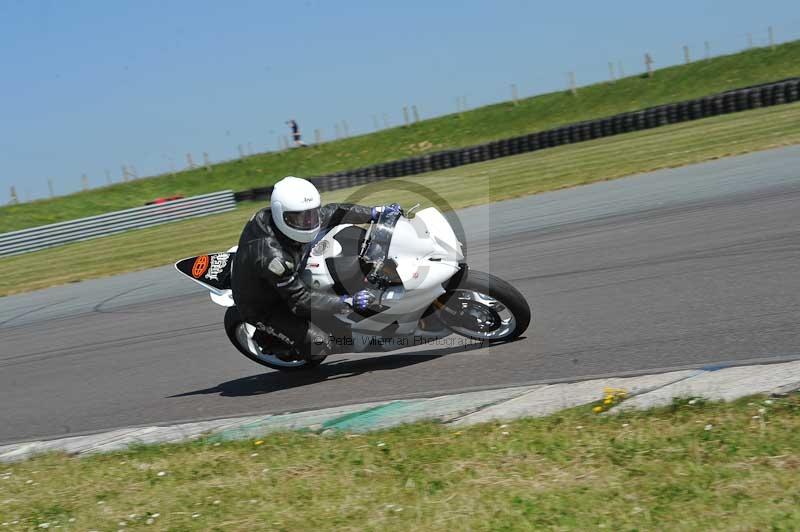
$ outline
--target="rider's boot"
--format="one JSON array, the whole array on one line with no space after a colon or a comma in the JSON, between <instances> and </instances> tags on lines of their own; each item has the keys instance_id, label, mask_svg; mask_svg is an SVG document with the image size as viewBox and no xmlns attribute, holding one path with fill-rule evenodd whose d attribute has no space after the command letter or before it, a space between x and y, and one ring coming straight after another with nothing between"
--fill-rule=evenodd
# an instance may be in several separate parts
<instances>
[{"instance_id":1,"label":"rider's boot","mask_svg":"<svg viewBox=\"0 0 800 532\"><path fill-rule=\"evenodd\" d=\"M301 320L296 321L279 328L270 323L265 324L259 323L253 338L259 345L263 349L271 352L283 360L289 361L299 359L313 360L327 357L331 351L331 344L329 336L320 328L312 323Z\"/></svg>"},{"instance_id":2,"label":"rider's boot","mask_svg":"<svg viewBox=\"0 0 800 532\"><path fill-rule=\"evenodd\" d=\"M271 327L262 327L257 328L253 336L254 340L265 353L270 353L287 362L293 361L298 359L295 348L286 341L288 338L281 334L275 334L276 331Z\"/></svg>"}]
</instances>

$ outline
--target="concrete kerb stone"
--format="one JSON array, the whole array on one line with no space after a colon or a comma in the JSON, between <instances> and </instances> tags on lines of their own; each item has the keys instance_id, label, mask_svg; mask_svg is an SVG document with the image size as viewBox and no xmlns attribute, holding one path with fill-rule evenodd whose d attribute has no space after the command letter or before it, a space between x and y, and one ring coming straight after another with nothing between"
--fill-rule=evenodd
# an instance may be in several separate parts
<instances>
[{"instance_id":1,"label":"concrete kerb stone","mask_svg":"<svg viewBox=\"0 0 800 532\"><path fill-rule=\"evenodd\" d=\"M28 443L9 445L0 447L0 462L9 462L22 460L34 454L37 454L38 445L42 442L28 442Z\"/></svg>"},{"instance_id":2,"label":"concrete kerb stone","mask_svg":"<svg viewBox=\"0 0 800 532\"><path fill-rule=\"evenodd\" d=\"M270 432L290 430L363 432L427 419L454 425L464 425L496 420L543 416L565 409L587 404L602 398L605 387L625 389L629 398L608 413L631 409L644 409L668 405L676 398L703 397L712 400L730 400L759 393L786 393L800 388L800 361L785 363L698 370L688 370L634 377L607 378L569 383L524 386L441 396L432 398L376 402L277 415L250 416L163 426L118 429L98 434L0 446L0 462L18 461L39 453L56 451L78 454L123 450L133 444L149 444L185 441L208 435L211 441L257 438Z\"/></svg>"},{"instance_id":3,"label":"concrete kerb stone","mask_svg":"<svg viewBox=\"0 0 800 532\"><path fill-rule=\"evenodd\" d=\"M125 449L134 444L147 444L185 441L202 435L216 429L237 424L249 422L257 418L249 417L199 422L168 426L157 426L119 429L102 433L43 441L28 442L23 444L14 444L0 447L0 462L23 459L33 455L56 451L71 454L82 454L98 452L107 452Z\"/></svg>"},{"instance_id":4,"label":"concrete kerb stone","mask_svg":"<svg viewBox=\"0 0 800 532\"><path fill-rule=\"evenodd\" d=\"M495 403L509 399L530 391L532 386L482 391L426 399L368 403L277 415L253 416L162 426L121 429L98 434L24 443L0 447L0 461L20 460L38 454L57 451L72 454L85 454L123 450L134 444L153 444L186 441L210 434L209 441L226 441L259 437L271 432L287 430L300 430L319 431L330 430L367 431L427 419L446 421Z\"/></svg>"},{"instance_id":5,"label":"concrete kerb stone","mask_svg":"<svg viewBox=\"0 0 800 532\"><path fill-rule=\"evenodd\" d=\"M192 440L209 433L222 427L244 422L243 420L232 420L228 419L203 422L190 423L170 426L147 427L128 435L124 438L112 441L87 441L85 449L80 452L84 453L107 452L123 450L133 444L147 444L180 442Z\"/></svg>"},{"instance_id":6,"label":"concrete kerb stone","mask_svg":"<svg viewBox=\"0 0 800 532\"><path fill-rule=\"evenodd\" d=\"M46 441L36 441L14 446L8 446L0 449L0 461L7 461L26 458L35 454L57 451L73 454L79 454L96 445L112 446L116 442L122 442L123 447L136 442L128 436L135 433L148 430L148 428L142 429L127 428L94 435L72 437Z\"/></svg>"},{"instance_id":7,"label":"concrete kerb stone","mask_svg":"<svg viewBox=\"0 0 800 532\"><path fill-rule=\"evenodd\" d=\"M496 420L509 420L521 417L537 417L549 415L563 409L571 408L587 404L602 398L604 389L608 387L625 389L632 396L662 387L696 375L699 370L687 370L660 374L626 378L612 378L591 380L572 383L562 383L539 387L521 396L478 411L455 420L453 425L465 425Z\"/></svg>"},{"instance_id":8,"label":"concrete kerb stone","mask_svg":"<svg viewBox=\"0 0 800 532\"><path fill-rule=\"evenodd\" d=\"M433 420L441 422L447 422L498 403L504 402L529 392L542 386L525 386L511 388L490 390L443 396L427 399L396 401L329 421L322 426L323 430L339 430L351 432L364 432L424 420Z\"/></svg>"},{"instance_id":9,"label":"concrete kerb stone","mask_svg":"<svg viewBox=\"0 0 800 532\"><path fill-rule=\"evenodd\" d=\"M649 408L667 406L676 398L701 397L710 400L730 401L753 394L770 392L777 389L797 389L800 382L800 361L757 366L745 366L725 368L712 371L703 371L695 375L632 398L615 407L612 411Z\"/></svg>"},{"instance_id":10,"label":"concrete kerb stone","mask_svg":"<svg viewBox=\"0 0 800 532\"><path fill-rule=\"evenodd\" d=\"M800 381L792 383L786 385L780 386L769 391L770 395L778 397L783 396L795 391L800 390Z\"/></svg>"},{"instance_id":11,"label":"concrete kerb stone","mask_svg":"<svg viewBox=\"0 0 800 532\"><path fill-rule=\"evenodd\" d=\"M261 436L270 432L293 430L304 430L317 431L322 429L324 423L330 420L340 418L347 415L375 408L388 403L389 402L374 402L368 403L328 408L317 410L262 417L251 422L238 424L225 429L216 431L210 436L210 440L224 441L251 438Z\"/></svg>"}]
</instances>

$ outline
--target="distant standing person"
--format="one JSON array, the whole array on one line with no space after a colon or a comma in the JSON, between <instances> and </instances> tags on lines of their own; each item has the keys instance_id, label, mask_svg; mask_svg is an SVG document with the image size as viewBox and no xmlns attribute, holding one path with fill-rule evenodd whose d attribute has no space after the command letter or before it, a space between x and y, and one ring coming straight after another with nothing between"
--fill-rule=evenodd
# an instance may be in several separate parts
<instances>
[{"instance_id":1,"label":"distant standing person","mask_svg":"<svg viewBox=\"0 0 800 532\"><path fill-rule=\"evenodd\" d=\"M294 119L290 119L290 120L286 122L292 130L292 135L294 142L295 146L300 147L304 147L308 145L301 140L301 134L299 129L299 125L297 123Z\"/></svg>"}]
</instances>

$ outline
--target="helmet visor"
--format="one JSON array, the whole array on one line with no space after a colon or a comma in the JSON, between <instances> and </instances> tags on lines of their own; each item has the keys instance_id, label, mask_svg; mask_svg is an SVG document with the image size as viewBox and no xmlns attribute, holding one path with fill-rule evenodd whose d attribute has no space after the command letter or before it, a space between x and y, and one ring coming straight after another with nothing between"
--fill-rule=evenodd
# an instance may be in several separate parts
<instances>
[{"instance_id":1,"label":"helmet visor","mask_svg":"<svg viewBox=\"0 0 800 532\"><path fill-rule=\"evenodd\" d=\"M319 208L315 208L302 211L286 212L283 213L283 218L285 222L289 227L300 230L312 230L318 228L320 224Z\"/></svg>"}]
</instances>

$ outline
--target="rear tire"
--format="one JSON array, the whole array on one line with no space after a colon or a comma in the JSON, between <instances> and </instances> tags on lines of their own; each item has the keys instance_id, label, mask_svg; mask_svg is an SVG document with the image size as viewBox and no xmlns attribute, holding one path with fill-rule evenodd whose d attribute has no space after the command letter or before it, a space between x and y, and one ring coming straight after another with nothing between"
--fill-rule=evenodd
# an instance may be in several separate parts
<instances>
[{"instance_id":1,"label":"rear tire","mask_svg":"<svg viewBox=\"0 0 800 532\"><path fill-rule=\"evenodd\" d=\"M243 330L244 323L236 307L229 307L226 311L224 319L225 330L229 339L237 350L252 361L264 366L281 371L290 372L304 371L316 368L324 361L326 357L322 357L311 360L300 359L290 362L281 361L277 356L270 353L265 353L255 341L247 337ZM276 344L288 349L287 345L275 340ZM246 345L242 345L242 341L247 341Z\"/></svg>"},{"instance_id":2,"label":"rear tire","mask_svg":"<svg viewBox=\"0 0 800 532\"><path fill-rule=\"evenodd\" d=\"M525 332L531 322L532 316L531 310L524 296L509 283L490 274L474 270L468 270L456 286L450 288L438 301L443 305L437 313L441 321L454 333L471 339L490 342L506 342L514 340ZM510 314L512 318L506 325L499 326L495 331L497 337L492 337L492 332L482 332L464 327L464 319L454 315L447 309L456 310L474 303L479 310L487 307L492 309L493 301L500 304L494 310L502 309L503 314ZM493 316L503 317L496 313L488 313ZM504 333L503 326L508 329Z\"/></svg>"}]
</instances>

